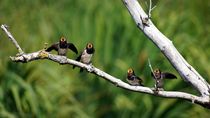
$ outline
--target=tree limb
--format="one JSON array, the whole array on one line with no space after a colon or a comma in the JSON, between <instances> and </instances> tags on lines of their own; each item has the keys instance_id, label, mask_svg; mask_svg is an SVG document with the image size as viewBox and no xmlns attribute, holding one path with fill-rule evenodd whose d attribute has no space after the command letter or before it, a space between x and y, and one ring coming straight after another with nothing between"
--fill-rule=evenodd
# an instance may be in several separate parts
<instances>
[{"instance_id":1,"label":"tree limb","mask_svg":"<svg viewBox=\"0 0 210 118\"><path fill-rule=\"evenodd\" d=\"M148 87L138 86L132 86L122 81L122 80L112 76L101 70L97 68L92 65L87 65L71 59L66 58L68 57L51 54L50 53L43 50L41 50L36 52L20 55L14 57L10 57L12 61L16 62L20 62L25 63L36 60L45 59L51 60L60 64L64 64L75 65L81 68L83 68L87 70L87 71L105 79L106 80L110 82L116 86L124 89L136 92L144 93L153 95L158 96L169 98L178 98L190 101L193 103L196 103L206 107L208 107L210 108L209 104L209 100L203 97L199 97L194 95L182 92L166 91L158 91L158 93L153 91L152 89Z\"/></svg>"},{"instance_id":2,"label":"tree limb","mask_svg":"<svg viewBox=\"0 0 210 118\"><path fill-rule=\"evenodd\" d=\"M1 25L2 30L6 33L9 38L10 42L11 40L12 42L16 47L20 55L24 53L23 51L15 39L7 29L9 27L6 25Z\"/></svg>"},{"instance_id":3,"label":"tree limb","mask_svg":"<svg viewBox=\"0 0 210 118\"><path fill-rule=\"evenodd\" d=\"M145 13L140 5L137 0L123 0L123 2L127 8L138 27L138 28L142 30L145 35L159 48L173 66L178 72L185 81L190 83L196 90L198 90L202 97L206 97L209 98L209 96L210 86L202 76L189 64L187 62L177 50L174 46L173 43L156 28L148 17L146 13ZM147 25L145 25L145 21L147 21Z\"/></svg>"},{"instance_id":4,"label":"tree limb","mask_svg":"<svg viewBox=\"0 0 210 118\"><path fill-rule=\"evenodd\" d=\"M41 50L36 52L30 53L22 53L21 55L11 56L10 59L15 62L18 62L27 63L32 61L45 59L53 61L60 64L65 64L74 65L78 67L86 69L89 72L106 80L110 82L116 86L123 89L136 92L149 94L162 97L171 98L177 98L182 99L198 104L202 106L210 109L210 105L209 98L201 96L198 96L183 92L167 91L159 91L157 92L148 87L138 86L132 86L122 81L122 80L112 76L105 72L93 66L92 64L88 65L82 63L68 58L64 56L54 55L56 54L49 54L51 53L44 51L46 50ZM13 37L5 27L5 25L2 25L1 27L9 37L9 38L12 37ZM15 45L16 47L20 47L15 39L13 38L12 38L13 42L16 42ZM22 48L18 48L18 50L20 49Z\"/></svg>"}]
</instances>

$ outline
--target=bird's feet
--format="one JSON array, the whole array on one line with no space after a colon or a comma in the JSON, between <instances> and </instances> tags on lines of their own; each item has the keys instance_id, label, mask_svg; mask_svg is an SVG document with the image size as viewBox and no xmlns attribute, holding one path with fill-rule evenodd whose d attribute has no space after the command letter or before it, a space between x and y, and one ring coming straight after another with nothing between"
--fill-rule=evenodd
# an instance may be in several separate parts
<instances>
[{"instance_id":1,"label":"bird's feet","mask_svg":"<svg viewBox=\"0 0 210 118\"><path fill-rule=\"evenodd\" d=\"M158 94L159 91L164 91L164 89L163 88L159 88L155 87L150 89L156 94Z\"/></svg>"},{"instance_id":2,"label":"bird's feet","mask_svg":"<svg viewBox=\"0 0 210 118\"><path fill-rule=\"evenodd\" d=\"M87 70L89 71L87 72L93 72L94 71L94 67L91 62L88 66L89 66Z\"/></svg>"}]
</instances>

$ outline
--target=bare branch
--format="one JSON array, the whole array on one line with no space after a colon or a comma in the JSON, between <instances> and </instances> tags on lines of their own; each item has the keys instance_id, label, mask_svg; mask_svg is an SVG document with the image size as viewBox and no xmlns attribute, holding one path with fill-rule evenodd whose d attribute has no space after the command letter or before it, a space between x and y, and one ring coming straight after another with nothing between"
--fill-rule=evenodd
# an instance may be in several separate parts
<instances>
[{"instance_id":1,"label":"bare branch","mask_svg":"<svg viewBox=\"0 0 210 118\"><path fill-rule=\"evenodd\" d=\"M210 108L208 98L200 97L190 94L182 92L166 91L162 91L154 92L151 88L147 87L139 86L132 86L122 81L122 80L112 76L105 72L97 68L92 65L87 65L68 58L64 56L62 56L51 54L43 50L40 50L40 51L27 54L19 55L20 56L11 57L11 60L17 62L22 62L24 63L36 60L42 59L46 59L51 60L60 64L64 64L75 65L81 68L83 68L87 70L87 71L105 79L113 84L118 87L121 88L132 91L136 92L149 94L153 95L158 96L169 98L176 98L183 99L189 101L193 103L199 104L205 107Z\"/></svg>"},{"instance_id":2,"label":"bare branch","mask_svg":"<svg viewBox=\"0 0 210 118\"><path fill-rule=\"evenodd\" d=\"M177 98L182 99L198 104L202 106L210 109L210 105L209 98L207 97L198 97L198 96L182 92L166 91L153 91L152 88L140 86L132 86L122 81L122 80L112 76L105 72L93 66L92 64L88 65L76 61L68 58L64 56L62 56L51 54L43 49L39 51L27 54L25 53L21 55L17 55L13 57L10 57L12 61L16 62L20 62L25 63L32 61L44 59L50 60L60 64L66 64L78 66L78 67L86 69L87 71L96 75L110 82L116 86L123 89L136 92L149 94L153 95L158 96L169 98ZM6 28L5 31L5 32L9 32ZM8 35L12 36L11 34L5 33ZM17 41L13 38L13 39L15 42ZM150 67L151 65L149 61Z\"/></svg>"},{"instance_id":3,"label":"bare branch","mask_svg":"<svg viewBox=\"0 0 210 118\"><path fill-rule=\"evenodd\" d=\"M209 98L209 85L203 77L189 64L187 62L177 50L174 46L172 42L157 29L153 24L150 19L148 20L149 24L147 27L144 27L144 22L141 20L147 17L147 15L139 4L137 0L123 0L124 3L134 20L137 25L139 29L141 29L150 40L159 48L173 66L179 73L184 80L188 82L195 88L197 89L202 96L202 97L206 97Z\"/></svg>"},{"instance_id":4,"label":"bare branch","mask_svg":"<svg viewBox=\"0 0 210 118\"><path fill-rule=\"evenodd\" d=\"M10 40L11 42L12 40L12 42L16 47L20 55L24 53L23 51L17 42L8 30L7 31L8 26L6 25L1 25L2 30L6 33Z\"/></svg>"}]
</instances>

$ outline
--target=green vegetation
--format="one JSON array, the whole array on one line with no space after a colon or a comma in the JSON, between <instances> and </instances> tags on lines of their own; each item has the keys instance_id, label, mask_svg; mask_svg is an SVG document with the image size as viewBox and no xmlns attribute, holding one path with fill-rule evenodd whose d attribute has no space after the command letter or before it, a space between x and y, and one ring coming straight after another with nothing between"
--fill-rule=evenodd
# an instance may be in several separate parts
<instances>
[{"instance_id":1,"label":"green vegetation","mask_svg":"<svg viewBox=\"0 0 210 118\"><path fill-rule=\"evenodd\" d=\"M209 110L182 100L172 99L167 99L139 93L131 92L121 89L100 78L86 72L80 73L78 68L73 70L71 66L67 65L60 65L49 60L36 61L24 64L11 62L8 57L17 54L16 49L8 39L4 32L0 31L0 117L7 117L11 118L20 117L56 118L71 117L80 117L85 118L100 117L120 117L124 118L133 117L156 118L154 117L168 118L177 117L181 118L208 117L210 114ZM146 60L150 58L152 65L174 73L178 76L178 74L162 54L142 32L138 30L131 17L121 0L28 0L0 0L0 24L6 24L10 26L10 30L25 52L31 52L39 50L43 48L46 41L48 45L58 41L61 36L65 36L69 41L74 43L80 51L82 50L88 41L94 43L96 50L93 60L93 64L97 67L125 81L127 69L130 67L134 68L136 74L144 78L144 85L152 87L154 83L150 76L150 71ZM192 66L208 81L210 81L210 66L209 62L210 56L210 8L210 0L192 1L180 0L170 1L159 1L156 8L152 13L152 19L156 25L165 35L171 39L179 51ZM179 79L166 82L165 89L170 90L188 91L195 94L195 91L179 77ZM70 51L67 57L75 59L76 55ZM144 1L141 0L140 3L144 5Z\"/></svg>"}]
</instances>

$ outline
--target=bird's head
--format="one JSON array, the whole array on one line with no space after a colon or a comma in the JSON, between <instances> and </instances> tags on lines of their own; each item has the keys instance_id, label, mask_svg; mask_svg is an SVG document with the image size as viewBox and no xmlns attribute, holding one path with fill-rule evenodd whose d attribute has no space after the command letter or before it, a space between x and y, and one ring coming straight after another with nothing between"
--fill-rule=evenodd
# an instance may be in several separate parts
<instances>
[{"instance_id":1,"label":"bird's head","mask_svg":"<svg viewBox=\"0 0 210 118\"><path fill-rule=\"evenodd\" d=\"M131 68L129 68L127 72L127 75L130 76L134 75L134 70Z\"/></svg>"},{"instance_id":2,"label":"bird's head","mask_svg":"<svg viewBox=\"0 0 210 118\"><path fill-rule=\"evenodd\" d=\"M92 43L88 43L86 46L87 53L91 54L94 53L95 49L94 51L94 47Z\"/></svg>"},{"instance_id":3,"label":"bird's head","mask_svg":"<svg viewBox=\"0 0 210 118\"><path fill-rule=\"evenodd\" d=\"M155 78L161 78L161 70L160 69L156 69L153 71L154 73Z\"/></svg>"},{"instance_id":4,"label":"bird's head","mask_svg":"<svg viewBox=\"0 0 210 118\"><path fill-rule=\"evenodd\" d=\"M60 39L59 43L60 45L60 47L65 47L67 43L67 41L65 37L63 35Z\"/></svg>"},{"instance_id":5,"label":"bird's head","mask_svg":"<svg viewBox=\"0 0 210 118\"><path fill-rule=\"evenodd\" d=\"M60 42L66 42L66 39L63 35L60 39Z\"/></svg>"},{"instance_id":6,"label":"bird's head","mask_svg":"<svg viewBox=\"0 0 210 118\"><path fill-rule=\"evenodd\" d=\"M92 43L88 43L86 46L87 49L89 49L93 48L93 44Z\"/></svg>"}]
</instances>

